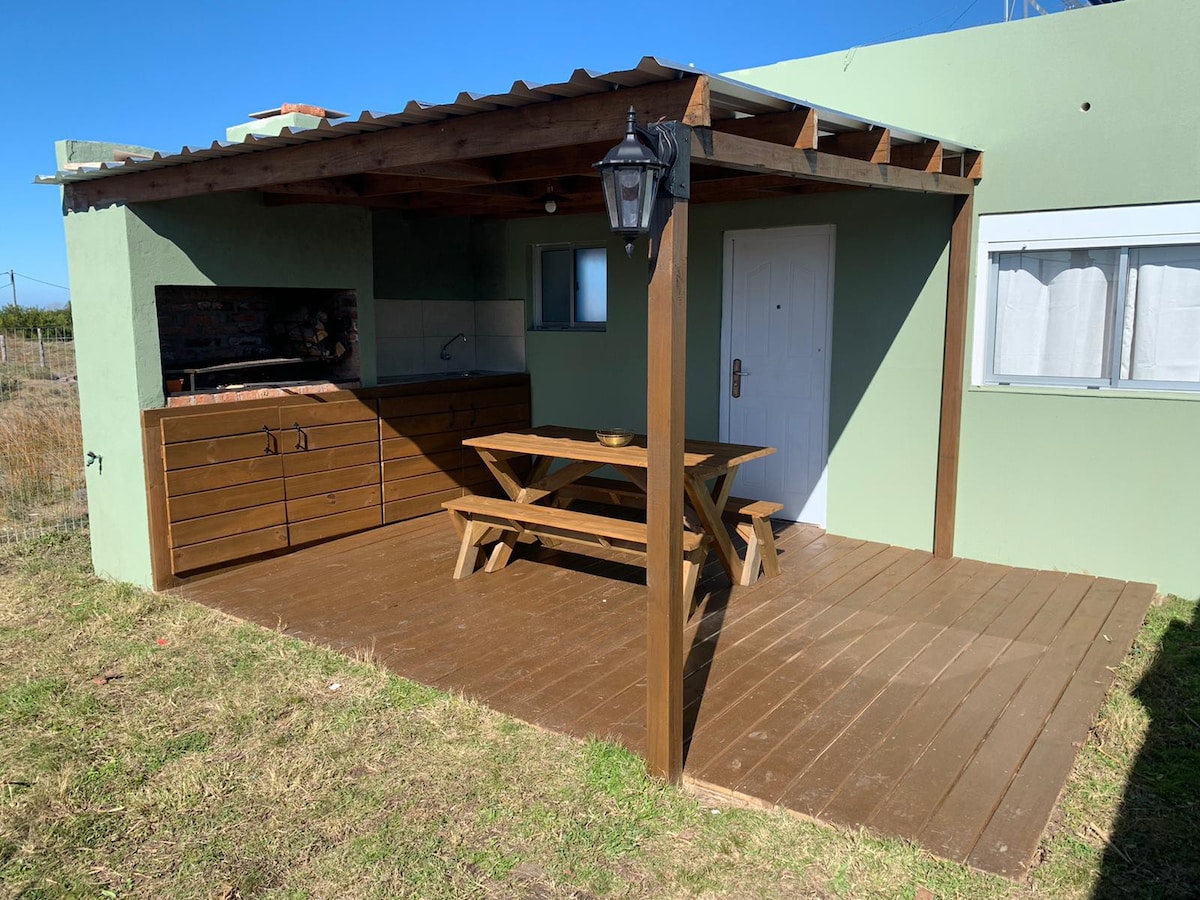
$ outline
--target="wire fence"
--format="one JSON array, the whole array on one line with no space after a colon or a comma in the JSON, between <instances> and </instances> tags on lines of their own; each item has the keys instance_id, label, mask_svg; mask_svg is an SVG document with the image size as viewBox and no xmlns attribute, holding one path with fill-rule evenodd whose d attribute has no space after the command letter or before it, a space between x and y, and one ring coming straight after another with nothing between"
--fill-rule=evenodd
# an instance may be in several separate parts
<instances>
[{"instance_id":1,"label":"wire fence","mask_svg":"<svg viewBox=\"0 0 1200 900\"><path fill-rule=\"evenodd\" d=\"M37 328L0 331L0 544L82 527L88 523L74 343L69 331Z\"/></svg>"}]
</instances>

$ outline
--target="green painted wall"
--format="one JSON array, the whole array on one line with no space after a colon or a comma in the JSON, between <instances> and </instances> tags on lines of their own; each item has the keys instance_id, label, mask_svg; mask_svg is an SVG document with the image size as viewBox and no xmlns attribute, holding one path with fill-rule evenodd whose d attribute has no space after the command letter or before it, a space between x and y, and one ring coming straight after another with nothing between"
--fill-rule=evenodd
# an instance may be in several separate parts
<instances>
[{"instance_id":1,"label":"green painted wall","mask_svg":"<svg viewBox=\"0 0 1200 900\"><path fill-rule=\"evenodd\" d=\"M687 434L712 440L719 435L719 402L726 380L720 366L723 242L726 230L832 223L836 229L830 423L829 528L833 531L915 547L931 546L941 371L941 328L945 308L946 252L951 211L948 199L923 195L860 191L755 202L697 206L691 210L688 289ZM645 297L647 270L644 243L629 261L619 240L612 240L602 217L556 217L512 222L508 229L508 294L532 300L532 246L541 241L605 242L609 251L609 321L606 333L529 332L526 355L533 378L534 422L592 427L607 424L644 429L647 340Z\"/></svg>"},{"instance_id":2,"label":"green painted wall","mask_svg":"<svg viewBox=\"0 0 1200 900\"><path fill-rule=\"evenodd\" d=\"M379 298L433 300L505 299L504 261L506 224L499 220L479 220L468 217L438 218L411 218L399 212L383 210L373 213L373 250L375 278L375 296Z\"/></svg>"},{"instance_id":3,"label":"green painted wall","mask_svg":"<svg viewBox=\"0 0 1200 900\"><path fill-rule=\"evenodd\" d=\"M151 583L143 455L140 443L139 411L163 405L154 288L159 284L345 288L357 290L362 379L366 385L375 382L373 277L370 216L366 211L334 206L264 207L256 196L232 194L67 214L65 218L85 447L103 456L103 466L87 469L93 557L97 573L144 585Z\"/></svg>"},{"instance_id":4,"label":"green painted wall","mask_svg":"<svg viewBox=\"0 0 1200 900\"><path fill-rule=\"evenodd\" d=\"M986 151L984 177L976 194L978 214L1199 200L1200 191L1200 106L1193 95L1200 80L1200 5L1188 0L1127 0L1121 3L877 46L731 73L732 77L858 115L981 147ZM965 396L956 549L958 553L1006 563L1073 570L1159 583L1160 589L1190 597L1200 595L1200 570L1193 536L1200 484L1194 449L1200 445L1200 396L973 388Z\"/></svg>"}]
</instances>

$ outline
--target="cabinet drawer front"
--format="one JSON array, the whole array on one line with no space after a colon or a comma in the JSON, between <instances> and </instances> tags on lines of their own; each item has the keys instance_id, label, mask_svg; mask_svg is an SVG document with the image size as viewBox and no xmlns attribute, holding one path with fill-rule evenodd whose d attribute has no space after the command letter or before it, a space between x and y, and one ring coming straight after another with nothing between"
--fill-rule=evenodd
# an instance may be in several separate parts
<instances>
[{"instance_id":1,"label":"cabinet drawer front","mask_svg":"<svg viewBox=\"0 0 1200 900\"><path fill-rule=\"evenodd\" d=\"M440 512L444 501L461 497L463 492L461 488L453 488L390 502L384 503L383 516L384 523L388 524L435 513Z\"/></svg>"},{"instance_id":2,"label":"cabinet drawer front","mask_svg":"<svg viewBox=\"0 0 1200 900\"><path fill-rule=\"evenodd\" d=\"M292 454L316 451L341 446L364 443L377 443L379 437L378 424L374 421L345 424L323 425L309 427L289 425L281 429L279 439L280 451L284 454Z\"/></svg>"},{"instance_id":3,"label":"cabinet drawer front","mask_svg":"<svg viewBox=\"0 0 1200 900\"><path fill-rule=\"evenodd\" d=\"M289 501L318 494L369 486L378 485L380 481L380 470L377 462L367 465L288 477L285 481L286 494Z\"/></svg>"},{"instance_id":4,"label":"cabinet drawer front","mask_svg":"<svg viewBox=\"0 0 1200 900\"><path fill-rule=\"evenodd\" d=\"M172 523L274 503L282 504L285 498L283 479L272 479L245 485L240 485L183 495L168 497L168 520Z\"/></svg>"},{"instance_id":5,"label":"cabinet drawer front","mask_svg":"<svg viewBox=\"0 0 1200 900\"><path fill-rule=\"evenodd\" d=\"M281 478L283 474L282 462L278 456L272 456L171 471L166 473L166 487L168 496L180 495Z\"/></svg>"},{"instance_id":6,"label":"cabinet drawer front","mask_svg":"<svg viewBox=\"0 0 1200 900\"><path fill-rule=\"evenodd\" d=\"M377 464L379 452L377 443L369 443L355 444L323 450L287 454L283 456L283 470L286 477L324 472L370 464Z\"/></svg>"},{"instance_id":7,"label":"cabinet drawer front","mask_svg":"<svg viewBox=\"0 0 1200 900\"><path fill-rule=\"evenodd\" d=\"M490 407L516 405L527 405L530 401L530 392L527 386L486 389L464 392L460 396L459 404L468 408L479 409Z\"/></svg>"},{"instance_id":8,"label":"cabinet drawer front","mask_svg":"<svg viewBox=\"0 0 1200 900\"><path fill-rule=\"evenodd\" d=\"M385 482L383 489L383 500L389 502L406 499L424 494L455 488L471 487L496 483L491 474L484 466L476 466L451 472L438 472Z\"/></svg>"},{"instance_id":9,"label":"cabinet drawer front","mask_svg":"<svg viewBox=\"0 0 1200 900\"><path fill-rule=\"evenodd\" d=\"M381 507L374 506L291 524L288 527L290 545L295 546L368 529L378 527L382 524Z\"/></svg>"},{"instance_id":10,"label":"cabinet drawer front","mask_svg":"<svg viewBox=\"0 0 1200 900\"><path fill-rule=\"evenodd\" d=\"M460 448L461 442L468 432L462 431L450 431L416 437L396 437L383 440L381 447L381 454L384 461L432 454Z\"/></svg>"},{"instance_id":11,"label":"cabinet drawer front","mask_svg":"<svg viewBox=\"0 0 1200 900\"><path fill-rule=\"evenodd\" d=\"M437 472L448 472L462 468L464 464L464 453L460 450L452 450L446 452L387 461L383 465L383 481L388 481Z\"/></svg>"},{"instance_id":12,"label":"cabinet drawer front","mask_svg":"<svg viewBox=\"0 0 1200 900\"><path fill-rule=\"evenodd\" d=\"M379 416L384 419L409 417L451 411L462 406L456 406L457 394L453 392L387 398L379 399Z\"/></svg>"},{"instance_id":13,"label":"cabinet drawer front","mask_svg":"<svg viewBox=\"0 0 1200 900\"><path fill-rule=\"evenodd\" d=\"M363 487L331 492L287 501L287 521L292 523L362 508L369 506L379 507L381 500L381 492L378 484L368 487Z\"/></svg>"},{"instance_id":14,"label":"cabinet drawer front","mask_svg":"<svg viewBox=\"0 0 1200 900\"><path fill-rule=\"evenodd\" d=\"M186 572L243 558L282 549L288 546L288 526L276 526L269 528L244 533L171 550L172 570L177 573Z\"/></svg>"},{"instance_id":15,"label":"cabinet drawer front","mask_svg":"<svg viewBox=\"0 0 1200 900\"><path fill-rule=\"evenodd\" d=\"M172 546L177 549L189 545L286 524L285 508L282 502L269 504L199 517L175 523L170 527Z\"/></svg>"},{"instance_id":16,"label":"cabinet drawer front","mask_svg":"<svg viewBox=\"0 0 1200 900\"><path fill-rule=\"evenodd\" d=\"M293 422L303 427L361 422L374 422L377 418L376 402L372 400L352 399L343 401L317 402L307 405L290 406L280 412L281 424L285 426Z\"/></svg>"},{"instance_id":17,"label":"cabinet drawer front","mask_svg":"<svg viewBox=\"0 0 1200 900\"><path fill-rule=\"evenodd\" d=\"M172 470L276 455L279 449L277 433L268 431L244 435L230 436L168 444L163 447L164 464L168 471Z\"/></svg>"},{"instance_id":18,"label":"cabinet drawer front","mask_svg":"<svg viewBox=\"0 0 1200 900\"><path fill-rule=\"evenodd\" d=\"M164 418L160 425L164 443L168 444L258 433L263 431L264 426L270 430L277 430L280 425L279 408L268 407L246 410L229 410L217 412Z\"/></svg>"}]
</instances>

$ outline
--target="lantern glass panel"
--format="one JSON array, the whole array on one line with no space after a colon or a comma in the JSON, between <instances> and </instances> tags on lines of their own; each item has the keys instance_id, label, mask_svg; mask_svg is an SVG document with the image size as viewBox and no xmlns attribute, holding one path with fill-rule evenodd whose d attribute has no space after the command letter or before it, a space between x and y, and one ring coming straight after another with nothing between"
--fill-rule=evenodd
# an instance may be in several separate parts
<instances>
[{"instance_id":1,"label":"lantern glass panel","mask_svg":"<svg viewBox=\"0 0 1200 900\"><path fill-rule=\"evenodd\" d=\"M647 186L643 179L643 173L648 171L640 166L616 169L618 192L619 226L622 231L639 230L643 217L643 206L646 202L645 190Z\"/></svg>"},{"instance_id":2,"label":"lantern glass panel","mask_svg":"<svg viewBox=\"0 0 1200 900\"><path fill-rule=\"evenodd\" d=\"M658 191L658 184L661 171L657 168L649 168L644 171L644 184L642 196L644 197L639 228L641 232L649 232L651 216Z\"/></svg>"}]
</instances>

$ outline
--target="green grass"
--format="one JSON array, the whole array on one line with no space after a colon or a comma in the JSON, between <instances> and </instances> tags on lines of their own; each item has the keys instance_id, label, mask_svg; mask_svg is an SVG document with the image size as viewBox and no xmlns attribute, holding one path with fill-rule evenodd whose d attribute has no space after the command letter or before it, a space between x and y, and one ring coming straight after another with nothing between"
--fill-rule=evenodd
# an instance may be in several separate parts
<instances>
[{"instance_id":1,"label":"green grass","mask_svg":"<svg viewBox=\"0 0 1200 900\"><path fill-rule=\"evenodd\" d=\"M913 845L820 825L783 814L713 807L648 777L637 757L601 741L583 743L535 730L477 705L180 600L98 581L87 574L87 542L75 535L0 549L0 896L40 897L430 897L810 897L947 898L1083 897L1112 885L1136 886L1142 896L1175 896L1197 881L1196 743L1198 647L1189 605L1177 601L1153 611L1072 777L1055 830L1043 844L1043 861L1028 883L1016 884L933 859ZM1105 848L1109 836L1132 863Z\"/></svg>"}]
</instances>

